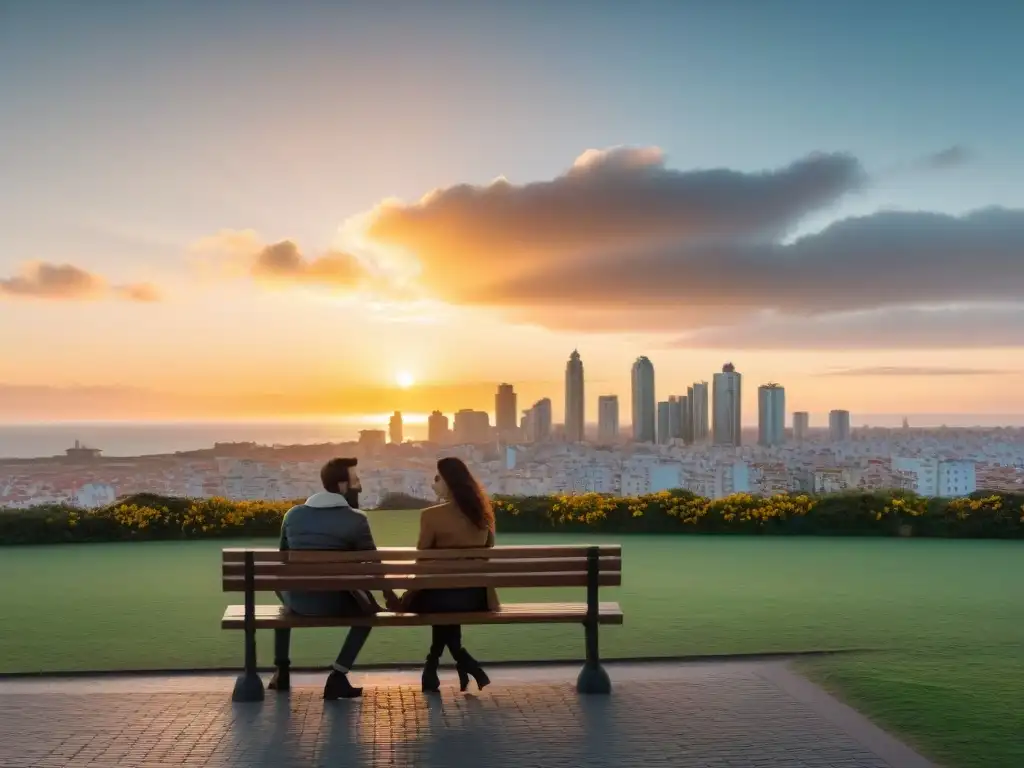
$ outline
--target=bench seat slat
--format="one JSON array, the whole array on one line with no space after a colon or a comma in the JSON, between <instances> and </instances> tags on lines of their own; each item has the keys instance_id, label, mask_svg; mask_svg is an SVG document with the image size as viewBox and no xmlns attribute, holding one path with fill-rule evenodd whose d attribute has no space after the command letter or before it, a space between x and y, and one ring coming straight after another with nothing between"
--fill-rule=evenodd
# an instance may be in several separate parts
<instances>
[{"instance_id":1,"label":"bench seat slat","mask_svg":"<svg viewBox=\"0 0 1024 768\"><path fill-rule=\"evenodd\" d=\"M254 564L256 576L307 576L352 575L386 575L482 573L496 573L587 572L588 560L581 558L507 559L503 558L494 560L474 559L434 561L332 562L258 562ZM621 571L622 559L615 557L599 558L599 570L603 572ZM222 572L224 576L243 576L245 567L244 563L227 562L223 564Z\"/></svg>"},{"instance_id":2,"label":"bench seat slat","mask_svg":"<svg viewBox=\"0 0 1024 768\"><path fill-rule=\"evenodd\" d=\"M586 617L586 603L521 603L504 605L496 612L471 612L452 614L381 613L373 616L351 617L309 617L296 615L280 605L255 605L256 628L288 628L352 626L416 626L457 624L470 625L533 623L580 623ZM244 605L231 605L225 610L221 625L223 629L244 629ZM601 602L599 620L601 624L623 624L623 614L619 604L614 602Z\"/></svg>"},{"instance_id":3,"label":"bench seat slat","mask_svg":"<svg viewBox=\"0 0 1024 768\"><path fill-rule=\"evenodd\" d=\"M465 549L443 549L421 550L409 547L382 548L369 551L295 550L283 552L276 549L249 549L227 548L222 551L223 563L244 563L246 552L252 552L255 562L369 562L411 560L457 560L471 558L497 559L562 558L576 558L585 560L591 547L586 545L543 546L538 545L520 545L489 548ZM621 557L621 545L597 545L600 557Z\"/></svg>"},{"instance_id":4,"label":"bench seat slat","mask_svg":"<svg viewBox=\"0 0 1024 768\"><path fill-rule=\"evenodd\" d=\"M294 576L256 575L254 579L254 591L329 591L463 588L472 587L513 588L548 587L585 587L587 583L587 574L583 572L545 572L539 573L486 574L476 573L409 575L327 576ZM245 580L243 576L223 576L223 592L240 592L245 590ZM598 583L602 586L620 586L622 572L614 571L598 574Z\"/></svg>"}]
</instances>

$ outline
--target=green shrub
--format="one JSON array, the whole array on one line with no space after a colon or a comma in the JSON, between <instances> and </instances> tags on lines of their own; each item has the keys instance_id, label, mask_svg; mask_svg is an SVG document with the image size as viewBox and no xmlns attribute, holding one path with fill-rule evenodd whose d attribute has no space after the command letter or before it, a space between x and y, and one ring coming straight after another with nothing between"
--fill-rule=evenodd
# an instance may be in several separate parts
<instances>
[{"instance_id":1,"label":"green shrub","mask_svg":"<svg viewBox=\"0 0 1024 768\"><path fill-rule=\"evenodd\" d=\"M742 493L713 501L679 489L626 499L592 493L560 496L496 497L493 502L499 532L529 532L786 535L905 536L1024 539L1024 494L979 493L959 499L927 499L901 491L821 495L783 494L764 498ZM66 505L44 505L23 509L0 509L0 545L278 536L282 517L293 502L233 501L221 498L197 499L140 494L120 499L109 506L88 510Z\"/></svg>"}]
</instances>

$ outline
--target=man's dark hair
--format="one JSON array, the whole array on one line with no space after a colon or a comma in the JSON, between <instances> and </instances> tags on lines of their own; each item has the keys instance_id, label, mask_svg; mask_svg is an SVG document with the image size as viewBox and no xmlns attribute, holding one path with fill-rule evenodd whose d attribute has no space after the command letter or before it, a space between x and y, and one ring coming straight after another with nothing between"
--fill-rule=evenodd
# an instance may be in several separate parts
<instances>
[{"instance_id":1,"label":"man's dark hair","mask_svg":"<svg viewBox=\"0 0 1024 768\"><path fill-rule=\"evenodd\" d=\"M348 483L350 479L349 469L358 465L358 460L355 458L334 458L325 463L321 470L321 478L322 484L325 490L332 493L339 493L339 483Z\"/></svg>"}]
</instances>

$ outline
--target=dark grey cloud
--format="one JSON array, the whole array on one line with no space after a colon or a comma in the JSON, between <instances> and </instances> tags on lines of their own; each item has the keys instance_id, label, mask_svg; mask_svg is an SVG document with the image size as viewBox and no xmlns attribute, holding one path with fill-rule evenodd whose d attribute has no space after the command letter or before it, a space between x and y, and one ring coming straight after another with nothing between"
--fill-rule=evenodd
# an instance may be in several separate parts
<instances>
[{"instance_id":1,"label":"dark grey cloud","mask_svg":"<svg viewBox=\"0 0 1024 768\"><path fill-rule=\"evenodd\" d=\"M937 152L927 155L920 161L920 165L926 168L939 170L961 166L969 162L972 157L971 153L962 145L954 145Z\"/></svg>"},{"instance_id":2,"label":"dark grey cloud","mask_svg":"<svg viewBox=\"0 0 1024 768\"><path fill-rule=\"evenodd\" d=\"M971 306L936 308L909 307L808 317L787 316L776 313L761 313L744 321L711 325L679 337L669 345L680 348L704 348L730 350L784 350L933 349L1018 348L1024 346L1024 303L1000 306Z\"/></svg>"},{"instance_id":3,"label":"dark grey cloud","mask_svg":"<svg viewBox=\"0 0 1024 768\"><path fill-rule=\"evenodd\" d=\"M903 377L986 376L1011 374L1020 372L1007 369L974 368L968 367L907 366L872 366L868 367L848 368L824 372L817 375L828 377Z\"/></svg>"},{"instance_id":4,"label":"dark grey cloud","mask_svg":"<svg viewBox=\"0 0 1024 768\"><path fill-rule=\"evenodd\" d=\"M818 314L892 306L970 302L1013 301L1024 294L1024 211L990 208L959 217L923 212L886 212L838 221L819 233L803 237L790 244L726 243L664 247L649 250L598 254L558 264L480 291L477 299L483 303L536 306L561 302L609 308L671 306L704 307L709 314L707 325L720 317L772 309L789 314Z\"/></svg>"},{"instance_id":5,"label":"dark grey cloud","mask_svg":"<svg viewBox=\"0 0 1024 768\"><path fill-rule=\"evenodd\" d=\"M159 300L159 291L149 283L141 283L110 286L104 278L70 264L55 264L40 262L26 265L18 275L0 280L0 294L15 298L39 299L63 301L114 298L140 302L151 302Z\"/></svg>"}]
</instances>

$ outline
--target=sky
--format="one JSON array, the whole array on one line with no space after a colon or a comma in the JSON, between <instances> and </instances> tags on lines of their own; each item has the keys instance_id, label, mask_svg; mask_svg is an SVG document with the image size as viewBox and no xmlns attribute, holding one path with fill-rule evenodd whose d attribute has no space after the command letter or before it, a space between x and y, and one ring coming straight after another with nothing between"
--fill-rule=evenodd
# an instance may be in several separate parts
<instances>
[{"instance_id":1,"label":"sky","mask_svg":"<svg viewBox=\"0 0 1024 768\"><path fill-rule=\"evenodd\" d=\"M497 382L514 382L523 405L549 395L561 414L565 360L578 347L586 370L588 422L596 418L597 395L615 393L628 403L630 364L640 354L652 358L659 400L733 362L744 377L744 411L754 415L758 383L783 383L789 409L815 412L1024 414L1024 101L1023 3L1012 2L735 0L610 3L403 3L6 0L0 11L0 420L283 418L473 407L491 409Z\"/></svg>"}]
</instances>

